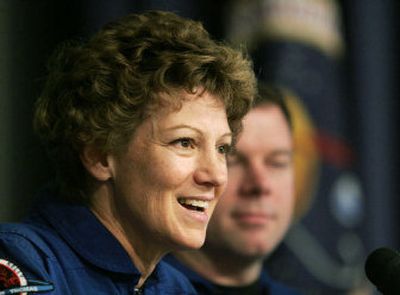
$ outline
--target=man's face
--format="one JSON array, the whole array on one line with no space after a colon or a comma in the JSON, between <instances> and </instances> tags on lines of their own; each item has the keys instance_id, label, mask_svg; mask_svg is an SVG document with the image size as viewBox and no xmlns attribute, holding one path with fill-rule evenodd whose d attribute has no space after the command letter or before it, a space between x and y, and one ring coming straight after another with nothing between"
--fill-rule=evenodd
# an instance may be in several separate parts
<instances>
[{"instance_id":1,"label":"man's face","mask_svg":"<svg viewBox=\"0 0 400 295\"><path fill-rule=\"evenodd\" d=\"M215 210L207 231L206 243L204 249L208 251L215 251L248 257L261 257L270 253L283 238L290 224L293 211L294 195L294 180L292 160L292 154L293 150L291 132L287 122L282 112L276 105L264 105L254 109L244 118L243 129L236 147L237 153L230 160L228 175L228 185Z\"/></svg>"}]
</instances>

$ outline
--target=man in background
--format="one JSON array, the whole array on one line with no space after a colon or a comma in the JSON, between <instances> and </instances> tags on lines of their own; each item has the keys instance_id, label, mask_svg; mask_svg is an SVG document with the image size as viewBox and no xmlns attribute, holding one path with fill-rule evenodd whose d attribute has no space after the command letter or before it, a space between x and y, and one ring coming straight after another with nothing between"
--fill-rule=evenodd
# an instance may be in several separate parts
<instances>
[{"instance_id":1,"label":"man in background","mask_svg":"<svg viewBox=\"0 0 400 295\"><path fill-rule=\"evenodd\" d=\"M264 260L282 240L292 221L294 202L294 188L292 126L291 119L281 91L277 87L259 85L259 94L254 107L244 119L242 132L239 137L235 151L228 157L229 172L227 189L217 205L207 231L206 241L201 250L175 253L165 259L187 276L200 294L279 294L279 295L299 293L275 281L268 275L264 265Z\"/></svg>"}]
</instances>

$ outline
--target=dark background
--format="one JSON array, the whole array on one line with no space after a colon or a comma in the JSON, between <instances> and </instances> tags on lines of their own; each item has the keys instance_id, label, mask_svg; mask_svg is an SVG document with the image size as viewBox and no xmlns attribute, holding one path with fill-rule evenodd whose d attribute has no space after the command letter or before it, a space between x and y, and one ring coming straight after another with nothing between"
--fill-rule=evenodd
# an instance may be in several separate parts
<instances>
[{"instance_id":1,"label":"dark background","mask_svg":"<svg viewBox=\"0 0 400 295\"><path fill-rule=\"evenodd\" d=\"M315 49L292 40L266 41L261 38L253 52L257 71L262 80L278 82L290 88L304 101L322 135L327 135L332 140L338 140L351 150L354 157L343 165L331 162L323 157L320 183L311 209L299 224L315 236L318 244L339 265L349 263L361 267L365 257L372 249L382 246L399 248L399 156L399 137L397 127L399 123L399 58L399 5L397 0L355 0L337 2L342 17L340 27L345 45L345 54L340 60L329 57ZM138 12L149 9L171 10L181 15L202 21L211 34L218 39L226 38L234 18L230 13L234 0L209 1L178 0L168 1L89 0L85 1L21 0L0 0L0 221L16 221L21 219L35 199L35 192L52 176L53 172L43 149L34 134L31 127L33 104L39 94L44 81L46 60L60 41L72 38L85 38L93 33L105 23L129 12ZM270 267L272 272L288 274L280 278L304 289L305 294L350 294L352 287L324 281L316 276L298 259L284 245L272 262ZM354 207L360 219L349 227L337 221L330 210L328 196L337 179L342 175L350 173L360 182L361 200ZM360 247L353 262L344 261L336 242L353 240L358 241L347 250L347 257L353 247ZM293 263L294 271L282 272L275 264L283 262ZM308 84L304 77L312 74L321 78L319 84Z\"/></svg>"}]
</instances>

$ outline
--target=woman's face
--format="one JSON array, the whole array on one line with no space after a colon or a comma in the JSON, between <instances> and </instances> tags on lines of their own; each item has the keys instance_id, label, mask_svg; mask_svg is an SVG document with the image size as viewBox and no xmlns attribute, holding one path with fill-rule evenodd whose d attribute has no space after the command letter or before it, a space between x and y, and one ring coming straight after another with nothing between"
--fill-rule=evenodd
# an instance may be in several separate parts
<instances>
[{"instance_id":1,"label":"woman's face","mask_svg":"<svg viewBox=\"0 0 400 295\"><path fill-rule=\"evenodd\" d=\"M216 97L206 92L199 96L184 92L185 99L179 111L162 109L146 120L137 128L125 152L108 157L112 173L114 209L115 217L129 235L153 243L158 243L170 250L197 248L203 244L208 222L218 199L224 190L227 180L226 154L231 144L232 138L224 106Z\"/></svg>"}]
</instances>

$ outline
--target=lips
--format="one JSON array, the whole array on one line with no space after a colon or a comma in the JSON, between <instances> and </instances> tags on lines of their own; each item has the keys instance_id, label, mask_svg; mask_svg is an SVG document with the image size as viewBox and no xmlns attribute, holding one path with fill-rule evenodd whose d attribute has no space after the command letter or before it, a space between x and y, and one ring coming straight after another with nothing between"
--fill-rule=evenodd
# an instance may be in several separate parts
<instances>
[{"instance_id":1,"label":"lips","mask_svg":"<svg viewBox=\"0 0 400 295\"><path fill-rule=\"evenodd\" d=\"M232 216L239 224L250 225L264 225L269 221L276 219L276 215L274 214L267 213L263 212L247 212L241 211L243 212L233 212Z\"/></svg>"},{"instance_id":2,"label":"lips","mask_svg":"<svg viewBox=\"0 0 400 295\"><path fill-rule=\"evenodd\" d=\"M205 212L206 210L209 206L209 200L205 200L186 198L178 198L178 200L179 204L180 204L187 209L190 210L201 212Z\"/></svg>"},{"instance_id":3,"label":"lips","mask_svg":"<svg viewBox=\"0 0 400 295\"><path fill-rule=\"evenodd\" d=\"M209 219L210 209L210 203L215 197L200 196L202 197L179 197L178 202L183 211L181 211L183 214L183 218L190 224L197 227L201 224L201 229L204 230L204 226L208 223Z\"/></svg>"}]
</instances>

